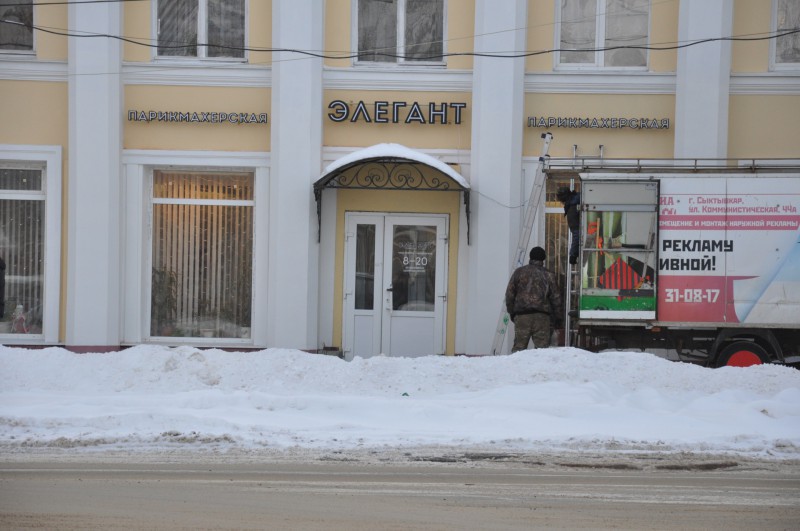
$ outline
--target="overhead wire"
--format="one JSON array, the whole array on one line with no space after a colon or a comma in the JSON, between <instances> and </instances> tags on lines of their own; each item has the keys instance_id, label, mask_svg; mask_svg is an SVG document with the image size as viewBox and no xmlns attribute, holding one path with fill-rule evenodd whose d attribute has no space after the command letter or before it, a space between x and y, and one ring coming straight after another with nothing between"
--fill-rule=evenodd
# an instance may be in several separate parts
<instances>
[{"instance_id":1,"label":"overhead wire","mask_svg":"<svg viewBox=\"0 0 800 531\"><path fill-rule=\"evenodd\" d=\"M515 52L445 52L428 55L390 53L377 50L369 54L392 59L435 60L447 57L475 57L505 59L522 58L554 53L575 52L595 52L628 49L655 51L665 51L682 49L711 42L741 42L770 40L800 33L799 27L757 36L733 36L713 37L666 45L624 45L582 48L555 48L533 51ZM60 31L35 25L28 25L20 22L0 19L0 23L22 26L45 33L72 38L108 38L143 47L173 50L198 47L222 49L236 51L263 53L292 53L316 58L336 60L357 58L363 55L366 51L337 53L336 54L291 48L268 48L205 43L179 43L171 44L146 42L123 36L103 33ZM137 0L91 0L95 1L139 1Z\"/></svg>"},{"instance_id":2,"label":"overhead wire","mask_svg":"<svg viewBox=\"0 0 800 531\"><path fill-rule=\"evenodd\" d=\"M392 59L424 61L441 60L447 57L473 57L514 59L555 53L576 52L600 52L624 49L633 49L653 51L669 51L716 41L754 41L778 38L800 32L800 27L756 37L749 35L711 38L685 42L667 43L670 45L621 45L601 47L581 48L560 47L542 50L518 52L445 52L422 56L418 54L389 53L386 49L362 50L355 52L338 52L334 53L290 48L267 48L206 43L159 42L154 44L151 39L136 39L129 37L104 33L72 32L59 28L48 28L36 25L0 19L0 23L21 25L34 30L59 36L81 38L109 38L134 45L163 50L176 50L199 47L220 49L241 52L268 53L286 53L302 55L308 57L333 60L355 59L366 54ZM0 7L13 6L40 6L109 3L126 3L150 1L146 0L56 0L45 2L13 3L0 3ZM585 18L547 22L533 27L551 26L584 22L592 19L596 20L618 12L599 11ZM530 26L459 38L477 38L510 31L531 30ZM654 4L670 3L675 0L662 0L654 2L648 0L642 3L650 7ZM418 43L419 44L444 43L448 40Z\"/></svg>"}]
</instances>

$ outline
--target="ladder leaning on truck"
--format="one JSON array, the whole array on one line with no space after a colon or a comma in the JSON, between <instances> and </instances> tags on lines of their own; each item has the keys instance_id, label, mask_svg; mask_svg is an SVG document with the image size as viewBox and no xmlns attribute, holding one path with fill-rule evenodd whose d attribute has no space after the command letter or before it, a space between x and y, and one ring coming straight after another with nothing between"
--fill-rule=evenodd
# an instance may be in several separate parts
<instances>
[{"instance_id":1,"label":"ladder leaning on truck","mask_svg":"<svg viewBox=\"0 0 800 531\"><path fill-rule=\"evenodd\" d=\"M800 160L775 161L668 160L548 159L544 170L549 180L581 182L581 250L575 278L570 343L586 349L642 349L673 359L717 367L727 365L744 366L761 363L800 364Z\"/></svg>"}]
</instances>

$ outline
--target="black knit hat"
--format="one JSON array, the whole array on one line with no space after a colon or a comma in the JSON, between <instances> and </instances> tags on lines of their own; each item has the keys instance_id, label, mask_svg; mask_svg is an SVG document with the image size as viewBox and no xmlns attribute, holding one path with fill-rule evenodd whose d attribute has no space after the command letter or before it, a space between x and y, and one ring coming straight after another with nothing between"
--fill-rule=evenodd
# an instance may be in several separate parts
<instances>
[{"instance_id":1,"label":"black knit hat","mask_svg":"<svg viewBox=\"0 0 800 531\"><path fill-rule=\"evenodd\" d=\"M556 196L558 200L563 202L567 200L571 197L572 193L572 192L568 187L564 186L561 186L557 191Z\"/></svg>"},{"instance_id":2,"label":"black knit hat","mask_svg":"<svg viewBox=\"0 0 800 531\"><path fill-rule=\"evenodd\" d=\"M546 258L546 251L542 248L537 246L531 249L530 254L530 260L539 261L544 261Z\"/></svg>"}]
</instances>

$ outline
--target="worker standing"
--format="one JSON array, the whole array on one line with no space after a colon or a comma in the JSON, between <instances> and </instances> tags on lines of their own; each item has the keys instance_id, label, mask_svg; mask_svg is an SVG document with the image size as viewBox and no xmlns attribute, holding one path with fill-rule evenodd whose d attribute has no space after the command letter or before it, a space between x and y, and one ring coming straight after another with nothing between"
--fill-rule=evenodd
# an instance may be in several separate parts
<instances>
[{"instance_id":1,"label":"worker standing","mask_svg":"<svg viewBox=\"0 0 800 531\"><path fill-rule=\"evenodd\" d=\"M530 260L529 264L516 268L509 281L505 295L506 308L515 326L515 335L512 352L527 349L529 340L533 339L535 349L549 347L551 335L551 324L558 326L562 313L562 298L554 275L545 269L546 252L539 246L532 248L529 254Z\"/></svg>"}]
</instances>

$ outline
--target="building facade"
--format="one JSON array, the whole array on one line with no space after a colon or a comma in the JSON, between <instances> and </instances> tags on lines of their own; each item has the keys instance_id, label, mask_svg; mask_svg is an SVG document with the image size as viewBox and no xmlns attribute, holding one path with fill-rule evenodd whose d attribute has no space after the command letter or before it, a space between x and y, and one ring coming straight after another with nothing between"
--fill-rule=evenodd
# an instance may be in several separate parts
<instances>
[{"instance_id":1,"label":"building facade","mask_svg":"<svg viewBox=\"0 0 800 531\"><path fill-rule=\"evenodd\" d=\"M561 157L769 159L798 157L800 127L800 5L794 0L502 0L154 0L141 2L69 3L8 2L0 11L0 252L5 265L0 342L10 345L63 345L74 350L107 351L142 343L246 349L273 347L341 351L346 358L377 355L488 354L543 147L542 132L554 134L547 155ZM547 246L553 268L567 258L555 182L546 182L529 245Z\"/></svg>"}]
</instances>

